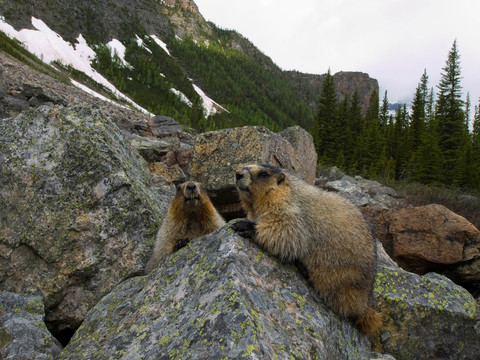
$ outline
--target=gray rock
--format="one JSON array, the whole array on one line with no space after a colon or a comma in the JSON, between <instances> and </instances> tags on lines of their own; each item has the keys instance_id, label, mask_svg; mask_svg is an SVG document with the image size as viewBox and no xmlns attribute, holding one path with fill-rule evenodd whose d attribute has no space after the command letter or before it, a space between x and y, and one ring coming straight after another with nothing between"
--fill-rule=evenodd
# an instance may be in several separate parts
<instances>
[{"instance_id":1,"label":"gray rock","mask_svg":"<svg viewBox=\"0 0 480 360\"><path fill-rule=\"evenodd\" d=\"M151 248L163 214L171 198L169 194L163 195L154 187L146 163L124 139L120 130L97 109L86 106L65 107L41 107L0 122L0 289L21 293L42 293L45 299L47 325L56 332L78 327L89 309L123 279L141 271Z\"/></svg>"},{"instance_id":2,"label":"gray rock","mask_svg":"<svg viewBox=\"0 0 480 360\"><path fill-rule=\"evenodd\" d=\"M356 330L350 321L337 315L324 306L321 298L293 265L284 264L266 254L252 242L239 238L225 227L212 234L194 240L186 247L171 255L149 277L137 277L120 284L91 311L71 342L61 354L60 359L76 359L81 357L97 359L122 357L129 360L141 355L143 359L244 359L289 359L293 358L330 359L394 359L390 355L371 354L369 341ZM386 258L379 266L374 292L377 310L382 311L384 323L379 334L371 339L375 351L391 354L397 359L474 359L479 352L479 333L475 326L477 312L474 300L470 294L444 277L436 274L421 276L404 271Z\"/></svg>"},{"instance_id":3,"label":"gray rock","mask_svg":"<svg viewBox=\"0 0 480 360\"><path fill-rule=\"evenodd\" d=\"M178 138L171 138L167 140L151 137L141 136L134 134L129 135L129 140L133 148L137 150L143 158L147 160L148 162L152 162L160 159L170 151L174 148L180 148L180 142Z\"/></svg>"},{"instance_id":4,"label":"gray rock","mask_svg":"<svg viewBox=\"0 0 480 360\"><path fill-rule=\"evenodd\" d=\"M392 355L398 360L425 359L477 359L480 352L480 329L477 324L478 311L476 302L469 292L454 283L447 278L438 274L432 273L421 276L405 271L396 266L379 266L374 292L377 302L377 307L382 313L384 323L380 335L373 340L374 349Z\"/></svg>"},{"instance_id":5,"label":"gray rock","mask_svg":"<svg viewBox=\"0 0 480 360\"><path fill-rule=\"evenodd\" d=\"M337 192L341 195L348 199L357 206L361 207L369 205L373 205L383 208L388 208L400 205L402 202L394 189L385 186L375 181L366 180L358 176L354 178L346 175L341 178L342 179L327 182L324 187L328 190Z\"/></svg>"},{"instance_id":6,"label":"gray rock","mask_svg":"<svg viewBox=\"0 0 480 360\"><path fill-rule=\"evenodd\" d=\"M368 359L370 355L369 341L355 329L351 322L336 315L323 305L318 295L293 266L279 263L264 253L254 244L235 235L227 226L210 235L194 240L186 247L173 254L149 276L133 278L119 285L94 308L61 355L59 359L73 359L86 358L93 359L117 358L132 359L139 355L144 359L308 359Z\"/></svg>"},{"instance_id":7,"label":"gray rock","mask_svg":"<svg viewBox=\"0 0 480 360\"><path fill-rule=\"evenodd\" d=\"M41 296L35 295L24 295L7 292L0 292L0 359L16 359L20 360L27 359L45 360L52 359L60 353L63 348L60 344L51 334L46 327L44 320L44 308Z\"/></svg>"},{"instance_id":8,"label":"gray rock","mask_svg":"<svg viewBox=\"0 0 480 360\"><path fill-rule=\"evenodd\" d=\"M242 213L234 182L236 169L242 165L254 163L267 163L285 168L311 184L315 182L315 173L317 158L312 137L309 133L297 126L287 129L280 133L274 133L264 127L249 126L239 128L227 129L200 134L196 136L193 151L193 155L188 172L189 177L204 184L212 195L212 200L222 214L232 218Z\"/></svg>"},{"instance_id":9,"label":"gray rock","mask_svg":"<svg viewBox=\"0 0 480 360\"><path fill-rule=\"evenodd\" d=\"M153 136L157 137L161 137L171 135L175 135L183 131L182 125L170 117L158 115L148 120L148 124Z\"/></svg>"}]
</instances>

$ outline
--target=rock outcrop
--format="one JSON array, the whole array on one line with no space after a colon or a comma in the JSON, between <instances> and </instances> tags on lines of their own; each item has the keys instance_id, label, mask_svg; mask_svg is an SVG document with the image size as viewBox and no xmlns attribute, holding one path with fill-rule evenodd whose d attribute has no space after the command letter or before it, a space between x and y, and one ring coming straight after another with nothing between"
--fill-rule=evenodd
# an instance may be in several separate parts
<instances>
[{"instance_id":1,"label":"rock outcrop","mask_svg":"<svg viewBox=\"0 0 480 360\"><path fill-rule=\"evenodd\" d=\"M285 168L311 184L314 184L317 156L312 137L309 133L299 127L288 128L281 133L274 133L264 127L255 127L254 126L221 130L196 135L193 147L193 153L188 172L190 178L205 184L212 196L212 200L222 214L229 218L243 214L236 191L234 181L234 173L239 166L254 163L267 163Z\"/></svg>"},{"instance_id":2,"label":"rock outcrop","mask_svg":"<svg viewBox=\"0 0 480 360\"><path fill-rule=\"evenodd\" d=\"M404 269L420 274L432 271L443 273L458 283L469 288L480 283L480 231L467 220L440 205L433 204L427 206L408 208L391 209L384 212L382 218L386 229L383 243L392 258Z\"/></svg>"},{"instance_id":3,"label":"rock outcrop","mask_svg":"<svg viewBox=\"0 0 480 360\"><path fill-rule=\"evenodd\" d=\"M131 279L118 286L91 311L77 333L61 355L60 359L88 358L92 360L114 357L134 358L141 355L142 359L292 359L369 359L370 349L367 339L358 332L351 322L343 320L323 305L318 295L293 266L278 264L276 260L263 253L258 247L234 234L227 226L210 235L194 240L186 247L171 256L149 276Z\"/></svg>"},{"instance_id":4,"label":"rock outcrop","mask_svg":"<svg viewBox=\"0 0 480 360\"><path fill-rule=\"evenodd\" d=\"M38 295L25 295L8 292L0 292L0 359L52 359L60 353L63 348L60 344L51 334L47 329L44 322L44 308L42 297Z\"/></svg>"},{"instance_id":5,"label":"rock outcrop","mask_svg":"<svg viewBox=\"0 0 480 360\"><path fill-rule=\"evenodd\" d=\"M371 95L375 91L379 91L378 81L369 77L368 74L359 72L347 72L341 71L333 75L334 82L337 94L337 99L342 100L346 95L351 99L356 90L364 114L366 113ZM299 91L305 102L312 108L315 113L318 109L318 98L322 91L325 75L309 74L301 73L297 71L286 71L285 74L296 90Z\"/></svg>"},{"instance_id":6,"label":"rock outcrop","mask_svg":"<svg viewBox=\"0 0 480 360\"><path fill-rule=\"evenodd\" d=\"M152 178L146 163L122 136L122 132L97 109L85 106L67 107L40 107L13 118L0 120L0 290L24 293L41 293L44 297L47 325L55 332L78 327L91 307L120 281L141 271L152 245L163 214L172 195L170 191L160 191L152 186Z\"/></svg>"},{"instance_id":7,"label":"rock outcrop","mask_svg":"<svg viewBox=\"0 0 480 360\"><path fill-rule=\"evenodd\" d=\"M116 357L134 358L141 355L145 359L218 359L226 357L233 359L366 359L379 357L370 353L370 343L356 329L350 321L337 315L324 305L321 298L293 265L284 264L266 254L253 243L234 234L227 226L213 233L193 241L186 247L171 255L149 276L130 279L118 286L91 311L70 343L61 354L60 359L75 359L82 357L93 359ZM376 350L393 354L397 360L453 358L458 359L473 359L480 352L479 331L475 327L476 306L473 297L466 291L442 276L430 274L424 277L403 271L384 254L380 254L381 262L374 291L377 309L381 309L385 323L379 335L372 340Z\"/></svg>"},{"instance_id":8,"label":"rock outcrop","mask_svg":"<svg viewBox=\"0 0 480 360\"><path fill-rule=\"evenodd\" d=\"M384 323L380 334L372 341L375 350L393 355L397 360L426 359L475 359L480 353L480 331L477 318L478 312L476 301L468 291L454 283L445 277L435 273L429 273L424 276L420 276L403 270L397 266L381 266L378 270L376 283L374 289L377 305L383 316Z\"/></svg>"}]
</instances>

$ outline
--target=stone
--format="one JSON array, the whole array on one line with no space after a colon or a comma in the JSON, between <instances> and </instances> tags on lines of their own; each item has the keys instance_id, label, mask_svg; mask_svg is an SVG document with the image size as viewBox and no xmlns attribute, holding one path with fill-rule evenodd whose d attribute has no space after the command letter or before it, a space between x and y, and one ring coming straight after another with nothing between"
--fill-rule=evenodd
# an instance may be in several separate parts
<instances>
[{"instance_id":1,"label":"stone","mask_svg":"<svg viewBox=\"0 0 480 360\"><path fill-rule=\"evenodd\" d=\"M139 153L146 161L151 162L158 161L174 148L179 147L180 143L178 139L174 138L168 140L160 139L153 137L141 136L134 134L130 134L129 139L130 143L134 149L138 151Z\"/></svg>"},{"instance_id":2,"label":"stone","mask_svg":"<svg viewBox=\"0 0 480 360\"><path fill-rule=\"evenodd\" d=\"M423 276L405 271L397 266L379 266L374 291L377 304L377 309L381 311L384 324L380 334L372 341L374 349L379 352L391 354L398 360L423 359L476 359L480 353L480 328L477 323L478 309L475 299L468 291L457 285L447 278L435 273L429 273Z\"/></svg>"},{"instance_id":3,"label":"stone","mask_svg":"<svg viewBox=\"0 0 480 360\"><path fill-rule=\"evenodd\" d=\"M381 311L384 323L378 335L371 339L375 351L385 354L372 353L368 339L355 328L351 321L336 314L325 306L321 298L295 266L281 262L265 253L255 243L236 236L227 225L213 233L191 241L187 246L172 254L153 272L147 276L135 277L118 285L93 308L59 359L76 359L133 358L140 356L144 359L289 359L293 358L314 359L472 359L480 353L479 328L475 326L478 313L475 300L469 293L446 278L437 274L418 275L402 270L378 250L381 259L374 288L375 308Z\"/></svg>"},{"instance_id":4,"label":"stone","mask_svg":"<svg viewBox=\"0 0 480 360\"><path fill-rule=\"evenodd\" d=\"M349 200L357 206L361 207L372 206L380 207L384 209L387 209L391 207L397 207L403 204L395 190L379 183L378 182L364 179L358 176L354 178L346 175L340 179L326 182L322 187L327 190L337 192L341 195Z\"/></svg>"},{"instance_id":5,"label":"stone","mask_svg":"<svg viewBox=\"0 0 480 360\"><path fill-rule=\"evenodd\" d=\"M176 184L182 183L186 181L186 177L184 173L181 168L177 164L168 166L162 162L156 162L149 164L149 168L152 173L156 175L161 176L167 180L167 181L172 182Z\"/></svg>"},{"instance_id":6,"label":"stone","mask_svg":"<svg viewBox=\"0 0 480 360\"><path fill-rule=\"evenodd\" d=\"M171 194L162 193L154 185L146 163L124 138L121 131L96 108L81 105L72 107L52 106L41 106L12 118L0 120L0 290L29 294L40 293L44 296L47 326L55 333L75 329L81 324L88 310L121 281L142 271L152 246L163 215L171 198Z\"/></svg>"},{"instance_id":7,"label":"stone","mask_svg":"<svg viewBox=\"0 0 480 360\"><path fill-rule=\"evenodd\" d=\"M391 209L384 214L385 221L388 225L388 232L385 237L392 242L386 246L391 250L391 256L404 269L421 274L431 271L443 272L459 284L480 283L480 231L466 219L454 213L442 205L433 204L425 206L408 208Z\"/></svg>"},{"instance_id":8,"label":"stone","mask_svg":"<svg viewBox=\"0 0 480 360\"><path fill-rule=\"evenodd\" d=\"M0 359L53 359L61 352L62 348L61 344L56 340L48 330L44 322L44 308L41 296L16 294L11 292L1 291L0 294Z\"/></svg>"},{"instance_id":9,"label":"stone","mask_svg":"<svg viewBox=\"0 0 480 360\"><path fill-rule=\"evenodd\" d=\"M161 137L169 135L175 135L183 131L182 125L170 117L157 115L148 120L148 126L153 136L157 137Z\"/></svg>"},{"instance_id":10,"label":"stone","mask_svg":"<svg viewBox=\"0 0 480 360\"><path fill-rule=\"evenodd\" d=\"M199 134L195 138L193 149L193 154L188 171L188 177L204 184L210 192L214 194L212 201L222 214L228 218L238 216L241 212L234 182L236 169L242 165L254 163L266 163L284 168L295 174L309 183L314 184L317 159L314 144L311 135L300 127L289 128L280 133L274 133L262 126L247 126L239 128L227 129ZM231 212L232 207L236 210Z\"/></svg>"},{"instance_id":11,"label":"stone","mask_svg":"<svg viewBox=\"0 0 480 360\"><path fill-rule=\"evenodd\" d=\"M130 279L118 286L92 309L84 322L58 359L77 359L134 358L139 355L144 359L266 359L369 359L370 347L367 339L357 331L351 322L338 316L324 306L318 295L292 265L283 264L263 253L257 246L233 233L227 226L207 236L193 240L186 247L171 255L149 276Z\"/></svg>"}]
</instances>

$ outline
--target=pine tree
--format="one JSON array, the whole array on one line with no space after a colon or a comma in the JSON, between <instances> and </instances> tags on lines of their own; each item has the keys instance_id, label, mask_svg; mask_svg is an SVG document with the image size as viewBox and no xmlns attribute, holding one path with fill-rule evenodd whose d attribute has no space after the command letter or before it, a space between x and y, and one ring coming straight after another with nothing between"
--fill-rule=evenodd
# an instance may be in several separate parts
<instances>
[{"instance_id":1,"label":"pine tree","mask_svg":"<svg viewBox=\"0 0 480 360\"><path fill-rule=\"evenodd\" d=\"M360 99L357 90L355 90L349 108L349 115L347 121L347 127L349 130L349 145L347 151L345 152L346 164L347 165L346 169L355 174L358 170L358 151L360 135L363 129L363 122L362 109L360 103Z\"/></svg>"},{"instance_id":2,"label":"pine tree","mask_svg":"<svg viewBox=\"0 0 480 360\"><path fill-rule=\"evenodd\" d=\"M378 92L374 91L370 96L369 103L364 121L364 126L361 132L361 136L358 145L358 162L363 175L371 178L377 176L377 168L379 165L380 156L383 149L384 141L384 137L380 130L379 111L379 99Z\"/></svg>"},{"instance_id":3,"label":"pine tree","mask_svg":"<svg viewBox=\"0 0 480 360\"><path fill-rule=\"evenodd\" d=\"M384 96L382 101L382 105L379 112L379 119L381 128L385 129L388 123L389 117L389 103L387 93L387 91L385 91Z\"/></svg>"},{"instance_id":4,"label":"pine tree","mask_svg":"<svg viewBox=\"0 0 480 360\"><path fill-rule=\"evenodd\" d=\"M470 185L472 189L480 190L480 104L479 106L475 106L475 110L471 140L472 158L471 157L472 169L472 176L470 180Z\"/></svg>"},{"instance_id":5,"label":"pine tree","mask_svg":"<svg viewBox=\"0 0 480 360\"><path fill-rule=\"evenodd\" d=\"M428 78L427 74L425 70L417 87L414 97L412 105L412 109L409 138L411 155L414 155L421 143L426 124L426 109L428 92Z\"/></svg>"},{"instance_id":6,"label":"pine tree","mask_svg":"<svg viewBox=\"0 0 480 360\"><path fill-rule=\"evenodd\" d=\"M324 80L321 95L318 102L318 109L313 128L313 136L319 158L324 162L329 164L333 164L338 154L340 147L337 140L341 130L340 123L337 112L337 96L333 77L329 69Z\"/></svg>"},{"instance_id":7,"label":"pine tree","mask_svg":"<svg viewBox=\"0 0 480 360\"><path fill-rule=\"evenodd\" d=\"M393 127L393 133L392 146L393 156L395 160L395 179L397 180L402 179L406 177L406 166L408 158L407 146L408 117L408 113L406 109L406 104L398 107L397 112L395 119L395 123Z\"/></svg>"},{"instance_id":8,"label":"pine tree","mask_svg":"<svg viewBox=\"0 0 480 360\"><path fill-rule=\"evenodd\" d=\"M457 48L456 39L449 53L441 80L438 86L439 90L436 111L436 118L439 140L439 146L442 154L444 181L447 184L454 184L459 185L461 175L459 169L460 164L464 161L465 142L467 139L468 131L465 127L464 122L464 113L463 109L464 103L462 97L460 57Z\"/></svg>"}]
</instances>

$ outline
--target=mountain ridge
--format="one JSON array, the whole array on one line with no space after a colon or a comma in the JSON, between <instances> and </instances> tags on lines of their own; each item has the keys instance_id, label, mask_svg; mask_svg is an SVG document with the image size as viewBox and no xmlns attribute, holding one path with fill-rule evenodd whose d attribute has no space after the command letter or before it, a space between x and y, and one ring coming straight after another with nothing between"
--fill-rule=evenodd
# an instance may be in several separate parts
<instances>
[{"instance_id":1,"label":"mountain ridge","mask_svg":"<svg viewBox=\"0 0 480 360\"><path fill-rule=\"evenodd\" d=\"M214 24L205 20L193 0L171 0L101 1L89 4L83 4L70 0L51 0L39 2L5 0L0 5L0 13L14 29L32 28L31 17L39 18L64 39L73 44L80 33L97 53L96 70L141 105L151 112L171 116L185 124L201 130L207 130L235 126L263 124L275 131L297 124L307 129L311 127L321 89L322 75L315 75L284 71L247 39L235 31L220 29ZM359 91L362 107L366 109L371 92L378 90L378 82L364 74L353 72L336 74L339 97L351 96L355 90ZM135 71L129 71L110 60L100 66L99 53L104 45L113 39L118 39L126 48L126 62L135 63ZM211 118L198 107L202 100L194 90L193 85L198 85L210 98L229 111ZM152 54L152 46L142 49L134 43L139 38L146 42L151 35L158 36L168 47L172 55L159 52ZM168 91L173 88L186 95L192 105L183 104ZM157 76L160 70L165 79ZM124 80L132 78L135 83Z\"/></svg>"}]
</instances>

